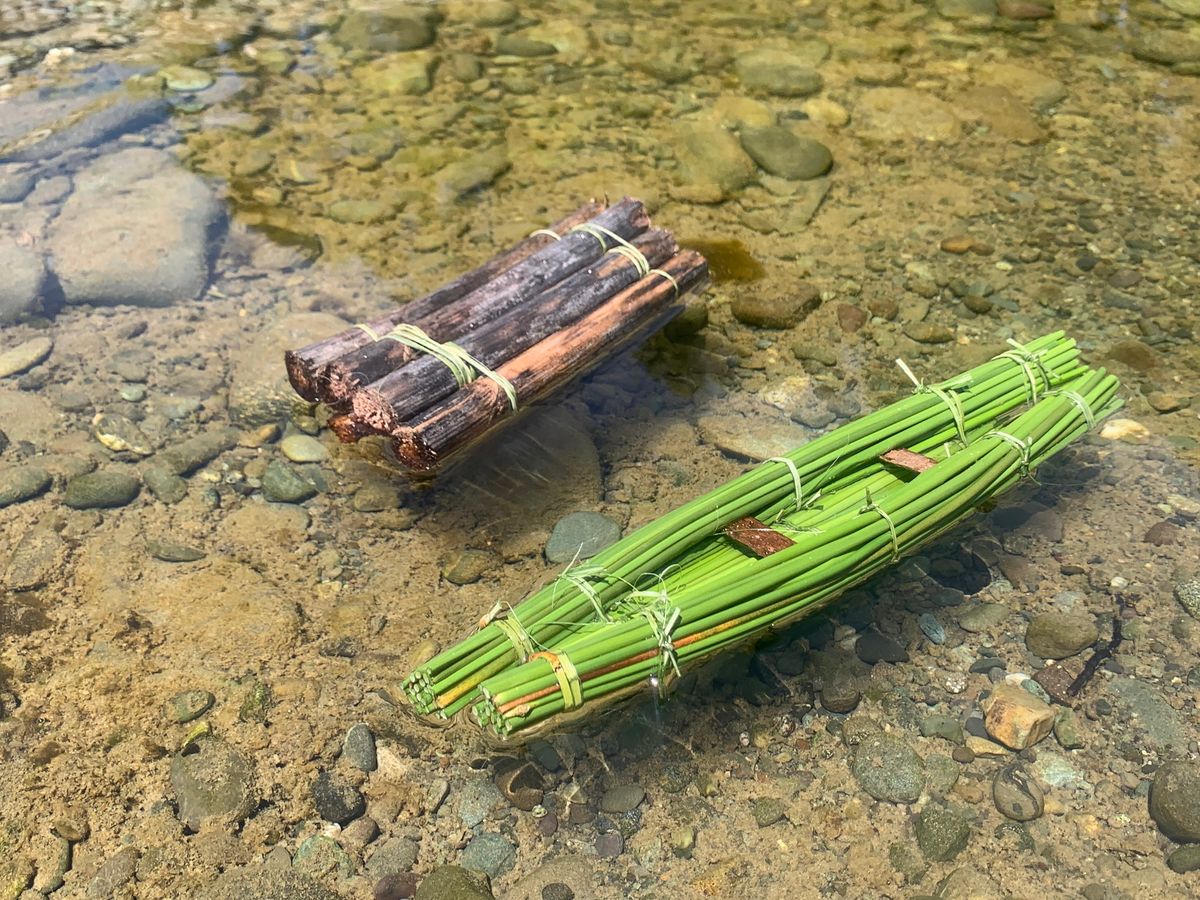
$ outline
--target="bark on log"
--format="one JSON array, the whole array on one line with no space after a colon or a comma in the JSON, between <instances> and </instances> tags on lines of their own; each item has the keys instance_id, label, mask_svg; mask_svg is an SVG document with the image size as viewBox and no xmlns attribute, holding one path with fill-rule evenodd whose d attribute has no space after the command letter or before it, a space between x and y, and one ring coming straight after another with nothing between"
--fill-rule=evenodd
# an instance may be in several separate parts
<instances>
[{"instance_id":1,"label":"bark on log","mask_svg":"<svg viewBox=\"0 0 1200 900\"><path fill-rule=\"evenodd\" d=\"M661 325L681 308L677 298L708 281L708 266L702 255L686 249L661 267L675 279L675 284L658 274L649 274L581 319L535 345L496 370L515 387L521 406L527 406L612 355L615 351ZM393 452L399 462L415 471L429 471L436 468L449 456L483 435L497 423L513 414L506 395L493 380L480 378L417 416L411 423L397 429L393 437Z\"/></svg>"},{"instance_id":2,"label":"bark on log","mask_svg":"<svg viewBox=\"0 0 1200 900\"><path fill-rule=\"evenodd\" d=\"M435 340L441 342L456 340L526 301L600 258L615 242L608 238L599 239L593 234L572 230L471 292L414 323ZM320 399L337 408L348 402L359 388L378 380L417 356L407 347L390 339L371 342L331 363L326 381L318 384ZM649 219L641 201L627 198L602 212L586 223L609 230L628 241L649 228Z\"/></svg>"},{"instance_id":3,"label":"bark on log","mask_svg":"<svg viewBox=\"0 0 1200 900\"><path fill-rule=\"evenodd\" d=\"M424 297L411 301L392 312L366 323L375 333L384 333L402 322L417 322L449 303L461 298L555 241L549 235L538 234L527 237L508 250ZM285 352L285 364L290 382L299 395L310 401L318 400L321 393L321 384L327 376L327 366L334 361L372 342L372 338L363 330L355 327L300 349ZM604 210L604 205L591 201L547 229L563 236L572 228L593 218Z\"/></svg>"},{"instance_id":4,"label":"bark on log","mask_svg":"<svg viewBox=\"0 0 1200 900\"><path fill-rule=\"evenodd\" d=\"M493 369L589 313L642 277L637 263L619 252L609 251L595 264L573 275L502 316L476 329L455 343L486 366ZM360 428L370 433L390 434L405 421L460 388L450 369L435 357L421 356L354 394L351 403ZM631 242L653 269L669 259L679 250L672 236L662 229L651 229Z\"/></svg>"}]
</instances>

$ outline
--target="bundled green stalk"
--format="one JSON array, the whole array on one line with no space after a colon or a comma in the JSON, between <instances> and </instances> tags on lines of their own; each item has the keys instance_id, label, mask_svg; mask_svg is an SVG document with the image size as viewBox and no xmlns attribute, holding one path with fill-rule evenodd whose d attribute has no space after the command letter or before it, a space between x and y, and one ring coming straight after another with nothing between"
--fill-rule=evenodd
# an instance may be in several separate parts
<instances>
[{"instance_id":1,"label":"bundled green stalk","mask_svg":"<svg viewBox=\"0 0 1200 900\"><path fill-rule=\"evenodd\" d=\"M845 486L888 475L878 456L899 447L928 452L947 444L965 445L1026 403L1084 373L1074 342L1057 333L1029 342L947 382L918 388L912 395L839 428L775 460L768 461L715 490L646 525L591 559L587 565L573 567L511 610L411 673L404 686L417 711L449 717L480 699L479 685L595 621L604 621L646 577L697 554L711 553L712 538L729 522L750 515L769 522L807 505L820 490L827 496Z\"/></svg>"},{"instance_id":2,"label":"bundled green stalk","mask_svg":"<svg viewBox=\"0 0 1200 900\"><path fill-rule=\"evenodd\" d=\"M1051 396L1046 396L1009 424L975 438L911 480L874 478L875 491L853 483L828 495L835 509L807 517L813 531L795 536L796 544L762 559L750 558L726 546L702 559L681 562L675 571L663 574L661 588L653 598L642 596L604 621L585 626L527 662L484 681L473 711L478 723L502 736L530 727L583 705L593 708L651 684L664 685L683 670L717 652L815 611L852 586L946 531L1115 410L1116 379L1101 371L1082 375Z\"/></svg>"}]
</instances>

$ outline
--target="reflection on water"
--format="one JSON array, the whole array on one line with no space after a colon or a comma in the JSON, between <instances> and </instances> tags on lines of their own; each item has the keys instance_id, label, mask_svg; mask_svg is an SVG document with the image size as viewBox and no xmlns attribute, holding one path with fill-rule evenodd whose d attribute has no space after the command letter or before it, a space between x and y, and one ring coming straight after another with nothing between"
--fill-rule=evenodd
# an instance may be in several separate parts
<instances>
[{"instance_id":1,"label":"reflection on water","mask_svg":"<svg viewBox=\"0 0 1200 900\"><path fill-rule=\"evenodd\" d=\"M121 0L68 4L32 1L0 5L0 735L0 896L263 896L402 896L419 879L465 879L456 864L488 872L497 896L862 896L1189 895L1187 841L1198 841L1196 774L1146 800L1150 784L1197 754L1197 383L1200 5L1192 0L1061 3L1039 0L694 3L155 3ZM824 618L699 671L660 709L651 692L628 713L501 758L466 730L428 730L396 706L406 666L559 571L544 554L556 521L583 509L630 530L768 456L900 395L899 356L925 379L964 370L1005 343L1063 327L1123 379L1126 411L977 524L855 592ZM404 482L365 445L342 448L284 381L280 355L438 285L592 197L641 196L657 221L711 258L717 283L664 332L568 391L557 408L531 413L432 486ZM1053 735L1018 756L982 742L981 693L1041 669L1046 629L1107 637L1121 615L1123 642L1072 711L1057 705ZM918 804L892 802L878 776L920 784ZM461 880L445 896L483 896Z\"/></svg>"}]
</instances>

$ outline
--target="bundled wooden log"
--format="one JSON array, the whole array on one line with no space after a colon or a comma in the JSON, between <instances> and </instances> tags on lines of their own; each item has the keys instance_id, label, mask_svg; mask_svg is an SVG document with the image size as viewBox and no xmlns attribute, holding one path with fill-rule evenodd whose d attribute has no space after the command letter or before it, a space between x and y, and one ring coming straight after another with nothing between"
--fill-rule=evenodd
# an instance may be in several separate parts
<instances>
[{"instance_id":1,"label":"bundled wooden log","mask_svg":"<svg viewBox=\"0 0 1200 900\"><path fill-rule=\"evenodd\" d=\"M504 420L663 323L679 309L679 297L707 282L707 264L696 252L681 252L669 232L651 227L643 203L627 197L608 208L591 203L446 286L381 317L285 355L290 382L301 396L332 406L331 429L346 443L370 434L390 436L397 459L414 470L427 472Z\"/></svg>"}]
</instances>

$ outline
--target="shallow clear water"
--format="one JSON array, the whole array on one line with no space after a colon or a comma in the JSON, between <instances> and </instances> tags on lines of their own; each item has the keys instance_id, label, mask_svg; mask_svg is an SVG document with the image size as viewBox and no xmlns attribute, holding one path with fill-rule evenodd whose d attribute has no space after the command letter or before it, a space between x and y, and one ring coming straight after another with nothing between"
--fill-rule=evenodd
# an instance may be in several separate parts
<instances>
[{"instance_id":1,"label":"shallow clear water","mask_svg":"<svg viewBox=\"0 0 1200 900\"><path fill-rule=\"evenodd\" d=\"M1196 757L1200 653L1194 596L1198 491L1196 292L1200 282L1200 6L1191 0L1119 3L984 2L724 3L163 4L100 1L81 7L23 1L0 15L0 316L0 634L0 893L148 897L255 895L264 880L352 897L402 896L380 878L462 864L492 871L495 896L542 896L545 884L564 883L578 896L1191 896L1197 889L1147 809L1147 789L1163 761ZM1125 410L993 511L849 597L828 619L712 668L697 687L659 706L652 699L532 751L544 818L501 793L509 766L467 729L430 730L397 706L410 661L466 632L498 601L514 602L559 571L543 554L553 524L572 511L601 512L627 532L771 456L908 391L898 356L922 379L949 377L1017 341L1062 328L1122 379ZM282 354L440 285L591 198L642 197L655 221L709 256L714 278L700 318L608 363L430 484L405 481L371 441L341 446L283 380ZM928 724L939 715L970 729L990 672L1031 673L1042 665L1025 643L1029 620L1054 610L1088 618L1108 637L1120 594L1131 600L1122 643L1077 704L1079 743L1052 735L1019 755L967 757L961 733ZM882 728L918 751L925 786L916 804L874 800L851 765L870 730ZM232 794L184 785L178 748L199 721L233 762ZM1046 802L1026 824L1002 813L992 794L996 773L1012 762L1033 774ZM313 783L330 771L366 796L366 817L338 829ZM966 826L966 846L938 859L921 813L944 806ZM378 740L379 768L367 776L348 761L342 738L364 721ZM908 661L867 665L853 651L856 636L875 630L904 646ZM647 789L632 813L596 811L616 786ZM192 818L197 794L222 810L208 821Z\"/></svg>"}]
</instances>

